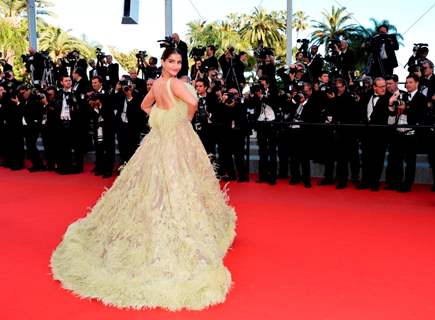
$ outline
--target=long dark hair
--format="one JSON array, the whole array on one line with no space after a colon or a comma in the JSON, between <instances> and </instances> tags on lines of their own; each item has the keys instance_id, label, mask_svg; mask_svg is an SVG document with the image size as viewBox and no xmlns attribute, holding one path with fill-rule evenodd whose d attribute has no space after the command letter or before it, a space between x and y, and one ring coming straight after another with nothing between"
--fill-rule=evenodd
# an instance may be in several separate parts
<instances>
[{"instance_id":1,"label":"long dark hair","mask_svg":"<svg viewBox=\"0 0 435 320\"><path fill-rule=\"evenodd\" d=\"M170 55L175 54L179 54L181 57L181 51L178 49L174 47L167 47L164 51L161 57L162 60L165 61L169 58Z\"/></svg>"}]
</instances>

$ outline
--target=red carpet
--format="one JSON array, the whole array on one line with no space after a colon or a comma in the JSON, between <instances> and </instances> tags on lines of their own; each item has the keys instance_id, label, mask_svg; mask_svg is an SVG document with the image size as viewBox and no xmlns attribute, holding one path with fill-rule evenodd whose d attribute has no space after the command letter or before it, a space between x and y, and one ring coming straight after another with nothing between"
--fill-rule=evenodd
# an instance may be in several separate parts
<instances>
[{"instance_id":1,"label":"red carpet","mask_svg":"<svg viewBox=\"0 0 435 320\"><path fill-rule=\"evenodd\" d=\"M50 277L48 265L51 252L59 242L66 228L71 222L85 214L86 208L93 205L109 181L87 174L69 176L61 176L50 173L11 172L0 168L0 242L1 320L43 320L186 319L242 319L345 320L434 319L435 308L435 194L430 192L428 186L417 186L407 195L384 190L378 193L348 189L338 192L332 187L315 187L309 191L300 186L290 186L283 181L274 187L252 183L230 185L231 202L236 208L239 218L237 239L227 257L226 264L232 273L235 284L225 303L201 312L131 311L106 307L95 301L81 300L64 290Z\"/></svg>"}]
</instances>

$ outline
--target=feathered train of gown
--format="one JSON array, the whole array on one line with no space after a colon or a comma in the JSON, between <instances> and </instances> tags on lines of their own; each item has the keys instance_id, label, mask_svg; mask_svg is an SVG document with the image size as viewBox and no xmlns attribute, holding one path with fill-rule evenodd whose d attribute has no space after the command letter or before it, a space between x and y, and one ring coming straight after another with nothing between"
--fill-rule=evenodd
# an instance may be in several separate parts
<instances>
[{"instance_id":1,"label":"feathered train of gown","mask_svg":"<svg viewBox=\"0 0 435 320\"><path fill-rule=\"evenodd\" d=\"M153 106L149 120L151 130L110 189L103 194L85 218L80 219L70 225L51 257L51 266L53 277L61 282L62 286L83 298L96 298L105 304L123 308L151 308L160 307L171 310L188 309L199 310L224 301L232 283L230 273L223 263L223 259L235 236L236 213L227 203L225 193L221 191L212 166L200 140L192 128L187 116L187 105L172 96L173 104L169 110Z\"/></svg>"}]
</instances>

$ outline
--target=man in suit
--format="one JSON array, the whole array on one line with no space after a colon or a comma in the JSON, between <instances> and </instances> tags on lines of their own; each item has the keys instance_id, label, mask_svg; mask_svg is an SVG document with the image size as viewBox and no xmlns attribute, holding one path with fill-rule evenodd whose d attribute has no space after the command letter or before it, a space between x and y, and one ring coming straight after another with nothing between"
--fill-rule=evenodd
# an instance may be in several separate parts
<instances>
[{"instance_id":1,"label":"man in suit","mask_svg":"<svg viewBox=\"0 0 435 320\"><path fill-rule=\"evenodd\" d=\"M41 156L37 147L37 140L42 131L43 105L40 100L40 97L33 94L30 85L24 84L18 87L19 98L20 100L19 107L22 108L23 114L23 123L26 145L26 149L32 165L28 170L31 172L38 171L46 169Z\"/></svg>"},{"instance_id":2,"label":"man in suit","mask_svg":"<svg viewBox=\"0 0 435 320\"><path fill-rule=\"evenodd\" d=\"M61 82L62 88L58 93L56 98L55 107L53 118L57 129L56 149L57 157L57 173L63 174L79 173L83 171L83 143L82 139L84 130L87 130L83 126L83 115L86 111L82 105L78 103L78 99L72 90L72 79L68 76L62 76Z\"/></svg>"},{"instance_id":3,"label":"man in suit","mask_svg":"<svg viewBox=\"0 0 435 320\"><path fill-rule=\"evenodd\" d=\"M352 78L353 72L355 68L355 64L354 55L353 51L349 50L349 46L347 41L345 40L341 40L340 45L338 52L338 65L339 63L341 77L347 82L349 82Z\"/></svg>"},{"instance_id":4,"label":"man in suit","mask_svg":"<svg viewBox=\"0 0 435 320\"><path fill-rule=\"evenodd\" d=\"M370 44L370 48L372 52L372 66L369 74L373 77L385 77L393 74L394 68L398 66L398 64L396 56L395 51L399 49L399 46L396 35L392 34L388 34L388 26L382 25L377 28L378 33L372 38Z\"/></svg>"},{"instance_id":5,"label":"man in suit","mask_svg":"<svg viewBox=\"0 0 435 320\"><path fill-rule=\"evenodd\" d=\"M179 35L176 33L172 33L172 38L174 42L177 49L180 50L182 59L182 65L181 69L177 75L178 79L179 78L185 75L186 75L187 77L189 68L188 65L188 48L186 43L180 39Z\"/></svg>"},{"instance_id":6,"label":"man in suit","mask_svg":"<svg viewBox=\"0 0 435 320\"><path fill-rule=\"evenodd\" d=\"M123 90L116 94L115 101L115 125L118 143L118 147L121 159L121 163L127 163L136 150L140 142L141 132L142 127L146 120L146 115L140 107L141 101L142 100L140 95L135 95L131 85L123 85L122 89Z\"/></svg>"},{"instance_id":7,"label":"man in suit","mask_svg":"<svg viewBox=\"0 0 435 320\"><path fill-rule=\"evenodd\" d=\"M316 112L317 104L313 96L313 86L309 83L304 83L303 92L298 92L293 98L293 102L294 104L291 110L290 119L292 122L290 134L290 171L291 177L289 181L290 186L298 184L302 181L306 189L307 188L311 188L311 173L310 162L311 152L310 147L312 144L312 136L309 131L312 128L307 128L298 124L301 122L314 122Z\"/></svg>"},{"instance_id":8,"label":"man in suit","mask_svg":"<svg viewBox=\"0 0 435 320\"><path fill-rule=\"evenodd\" d=\"M393 177L396 178L390 183L400 192L409 192L414 181L416 166L417 140L416 129L412 128L400 127L395 130L391 148L391 167L394 173ZM423 94L418 91L419 80L416 75L409 75L406 79L406 84L407 94L403 95L403 100L399 100L399 96L397 93L392 96L393 105L389 105L391 109L393 106L396 118L396 124L401 125L417 125L424 122L426 105L426 100ZM403 177L403 162L406 163L405 175Z\"/></svg>"},{"instance_id":9,"label":"man in suit","mask_svg":"<svg viewBox=\"0 0 435 320\"><path fill-rule=\"evenodd\" d=\"M310 50L308 68L311 80L315 80L319 77L323 67L324 61L320 54L318 52L318 46L316 45L312 45Z\"/></svg>"},{"instance_id":10,"label":"man in suit","mask_svg":"<svg viewBox=\"0 0 435 320\"><path fill-rule=\"evenodd\" d=\"M119 80L119 64L117 63L113 63L113 58L110 54L106 56L107 67L107 71L106 82L110 85L113 89Z\"/></svg>"},{"instance_id":11,"label":"man in suit","mask_svg":"<svg viewBox=\"0 0 435 320\"><path fill-rule=\"evenodd\" d=\"M388 139L388 128L378 127L369 127L363 129L361 140L362 146L362 180L357 189L366 189L370 188L373 191L379 191L379 182L384 166L384 162ZM366 96L360 99L361 122L370 125L387 125L389 116L393 114L389 105L392 105L391 94L386 91L386 82L384 78L378 77L373 81L373 92L369 92Z\"/></svg>"},{"instance_id":12,"label":"man in suit","mask_svg":"<svg viewBox=\"0 0 435 320\"><path fill-rule=\"evenodd\" d=\"M216 69L217 70L219 66L218 65L218 61L215 55L216 51L216 49L214 45L208 45L206 49L206 58L203 63L204 68L208 68L207 69L212 67Z\"/></svg>"},{"instance_id":13,"label":"man in suit","mask_svg":"<svg viewBox=\"0 0 435 320\"><path fill-rule=\"evenodd\" d=\"M95 166L95 175L101 175L105 178L110 178L113 174L113 169L115 157L115 140L114 117L113 107L111 106L107 95L103 92L94 91L89 98L89 105L92 111L93 131L95 146L95 153L96 157Z\"/></svg>"}]
</instances>

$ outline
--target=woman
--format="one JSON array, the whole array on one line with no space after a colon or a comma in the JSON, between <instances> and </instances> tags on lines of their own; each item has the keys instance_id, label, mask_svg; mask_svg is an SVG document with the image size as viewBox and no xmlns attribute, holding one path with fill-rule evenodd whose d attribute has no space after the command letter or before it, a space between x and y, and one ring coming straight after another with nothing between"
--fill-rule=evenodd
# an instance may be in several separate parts
<instances>
[{"instance_id":1,"label":"woman","mask_svg":"<svg viewBox=\"0 0 435 320\"><path fill-rule=\"evenodd\" d=\"M69 226L62 242L52 255L51 264L54 278L61 281L64 287L85 298L96 298L109 305L130 308L150 308L159 307L175 310L184 308L197 310L224 301L231 284L231 276L222 261L235 235L235 211L226 204L225 194L221 191L206 153L190 122L196 110L197 101L192 88L175 78L181 67L181 55L177 49L168 48L164 51L161 62L163 67L162 74L142 102L142 107L149 115L151 130L112 186L100 199L88 215Z\"/></svg>"}]
</instances>

